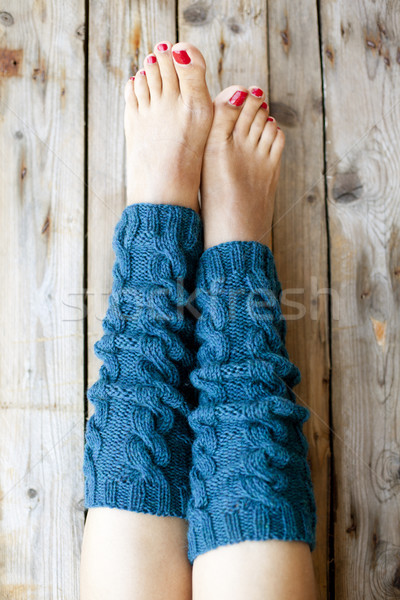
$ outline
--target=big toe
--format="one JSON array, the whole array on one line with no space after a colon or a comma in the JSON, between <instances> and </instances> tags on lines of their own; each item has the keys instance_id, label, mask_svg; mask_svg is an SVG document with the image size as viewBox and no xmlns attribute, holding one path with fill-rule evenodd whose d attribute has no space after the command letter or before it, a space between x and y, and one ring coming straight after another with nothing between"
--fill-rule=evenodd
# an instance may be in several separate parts
<instances>
[{"instance_id":1,"label":"big toe","mask_svg":"<svg viewBox=\"0 0 400 600\"><path fill-rule=\"evenodd\" d=\"M232 135L248 95L248 91L244 86L235 85L227 88L220 92L214 101L214 116L212 132L214 136L222 137L227 139Z\"/></svg>"},{"instance_id":2,"label":"big toe","mask_svg":"<svg viewBox=\"0 0 400 600\"><path fill-rule=\"evenodd\" d=\"M182 42L175 44L172 48L172 54L176 71L179 81L180 92L185 104L192 106L194 105L211 107L212 103L205 79L206 69L206 64L203 56L199 50L194 46L188 43Z\"/></svg>"}]
</instances>

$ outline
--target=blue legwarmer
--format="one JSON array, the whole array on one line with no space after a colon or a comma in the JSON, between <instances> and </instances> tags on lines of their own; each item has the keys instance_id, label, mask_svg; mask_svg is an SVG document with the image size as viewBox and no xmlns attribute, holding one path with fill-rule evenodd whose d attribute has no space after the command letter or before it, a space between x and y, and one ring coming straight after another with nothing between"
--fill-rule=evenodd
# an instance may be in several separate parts
<instances>
[{"instance_id":1,"label":"blue legwarmer","mask_svg":"<svg viewBox=\"0 0 400 600\"><path fill-rule=\"evenodd\" d=\"M192 562L196 556L218 546L249 540L302 540L315 548L316 509L307 457L308 444L302 432L302 426L309 416L309 410L296 403L292 387L300 381L300 372L289 360L285 345L286 323L281 313L279 298L281 290L272 254L268 247L256 242L228 242L206 250L200 259L197 276L197 305L202 315L196 325L196 336L200 345L197 368L191 373L191 382L199 391L199 406L190 413L189 421L195 435L192 452L193 463L190 475L191 495L188 507L189 537L189 558Z\"/></svg>"},{"instance_id":2,"label":"blue legwarmer","mask_svg":"<svg viewBox=\"0 0 400 600\"><path fill-rule=\"evenodd\" d=\"M127 207L116 227L113 246L115 250L114 281L107 314L103 322L104 336L95 346L97 355L103 360L99 379L87 393L96 410L87 425L84 461L85 487L85 507L106 506L160 515L187 516L189 523L189 559L220 545L246 540L281 539L306 541L314 550L316 517L310 473L306 458L308 446L301 428L310 412L296 403L292 388L301 379L298 370L289 360L285 347L286 325L279 306L280 287L272 255L268 248L256 242L230 242L207 250L200 260L197 278L197 304L202 315L197 324L198 364L191 376L192 384L200 391L198 408L193 401L187 377L194 364L193 322L183 308L193 283L194 272L201 250L201 221L194 211L181 207L143 204ZM191 495L188 506L190 462Z\"/></svg>"},{"instance_id":3,"label":"blue legwarmer","mask_svg":"<svg viewBox=\"0 0 400 600\"><path fill-rule=\"evenodd\" d=\"M103 360L98 381L87 392L96 410L87 423L83 468L85 476L85 507L105 506L159 515L185 517L189 490L188 479L191 457L191 432L188 426L191 388L187 375L192 368L195 355L193 348L193 322L183 309L188 296L187 289L194 286L194 272L202 247L202 229L200 217L191 209L177 206L138 204L126 208L116 228L113 242L116 258L113 270L113 287L106 316L103 322L104 336L95 346L96 355Z\"/></svg>"}]
</instances>

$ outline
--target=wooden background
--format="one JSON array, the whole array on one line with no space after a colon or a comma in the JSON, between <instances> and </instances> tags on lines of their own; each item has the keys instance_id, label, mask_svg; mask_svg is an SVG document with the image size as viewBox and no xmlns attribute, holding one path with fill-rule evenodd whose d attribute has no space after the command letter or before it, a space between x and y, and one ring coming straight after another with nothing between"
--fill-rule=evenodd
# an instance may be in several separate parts
<instances>
[{"instance_id":1,"label":"wooden background","mask_svg":"<svg viewBox=\"0 0 400 600\"><path fill-rule=\"evenodd\" d=\"M299 401L310 408L312 415L306 429L318 509L318 544L313 556L322 599L359 600L400 598L400 412L399 408L400 370L400 0L251 0L231 1L95 0L4 0L0 7L0 183L1 196L0 523L0 600L73 600L78 598L79 555L84 523L82 462L85 422L89 412L84 389L96 379L99 365L93 354L93 342L98 339L111 285L112 231L124 206L125 180L123 121L123 88L128 76L135 72L154 43L163 39L191 41L199 46L208 62L208 81L213 95L229 84L259 85L267 90L272 109L287 137L275 212L274 251L284 292L283 311L288 320L288 345L291 358L302 369L302 383L296 389Z\"/></svg>"}]
</instances>

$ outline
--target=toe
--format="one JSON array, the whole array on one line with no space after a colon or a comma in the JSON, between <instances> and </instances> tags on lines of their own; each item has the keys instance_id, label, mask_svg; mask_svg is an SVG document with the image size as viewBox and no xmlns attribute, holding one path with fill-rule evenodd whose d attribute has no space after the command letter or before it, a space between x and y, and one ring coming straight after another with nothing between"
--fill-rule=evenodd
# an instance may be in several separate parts
<instances>
[{"instance_id":1,"label":"toe","mask_svg":"<svg viewBox=\"0 0 400 600\"><path fill-rule=\"evenodd\" d=\"M231 136L235 127L248 94L248 90L241 86L234 85L223 90L214 100L214 119L212 128L212 132L223 136L227 139Z\"/></svg>"},{"instance_id":2,"label":"toe","mask_svg":"<svg viewBox=\"0 0 400 600\"><path fill-rule=\"evenodd\" d=\"M235 131L243 135L247 136L249 132L259 108L264 101L265 95L262 89L256 86L251 86L248 91L249 92L237 123Z\"/></svg>"},{"instance_id":3,"label":"toe","mask_svg":"<svg viewBox=\"0 0 400 600\"><path fill-rule=\"evenodd\" d=\"M269 109L268 104L264 101L258 109L250 128L249 135L253 143L257 144L259 141L264 129L269 113Z\"/></svg>"},{"instance_id":4,"label":"toe","mask_svg":"<svg viewBox=\"0 0 400 600\"><path fill-rule=\"evenodd\" d=\"M273 160L278 161L280 158L282 154L285 144L285 135L282 130L278 127L277 128L276 136L272 144L272 146L270 152L271 158L273 158Z\"/></svg>"},{"instance_id":5,"label":"toe","mask_svg":"<svg viewBox=\"0 0 400 600\"><path fill-rule=\"evenodd\" d=\"M177 74L174 65L171 52L172 44L166 41L157 43L154 49L154 55L156 56L162 83L162 93L178 95L179 93L179 84Z\"/></svg>"},{"instance_id":6,"label":"toe","mask_svg":"<svg viewBox=\"0 0 400 600\"><path fill-rule=\"evenodd\" d=\"M200 106L205 105L211 107L211 99L208 90L205 78L206 70L206 66L204 58L200 51L194 46L187 43L182 42L175 44L172 48L172 54L175 68L179 81L180 93L186 105L195 103Z\"/></svg>"},{"instance_id":7,"label":"toe","mask_svg":"<svg viewBox=\"0 0 400 600\"><path fill-rule=\"evenodd\" d=\"M276 137L277 133L277 125L276 120L272 117L269 115L261 136L259 143L259 147L263 153L269 153L272 145Z\"/></svg>"},{"instance_id":8,"label":"toe","mask_svg":"<svg viewBox=\"0 0 400 600\"><path fill-rule=\"evenodd\" d=\"M160 96L162 88L161 77L159 68L157 58L154 54L149 54L144 60L144 68L146 72L148 87L149 87L150 97L152 99Z\"/></svg>"},{"instance_id":9,"label":"toe","mask_svg":"<svg viewBox=\"0 0 400 600\"><path fill-rule=\"evenodd\" d=\"M131 77L130 77L125 86L124 91L124 95L125 101L127 105L133 107L137 107L137 98L134 89L134 85L135 77L133 76Z\"/></svg>"},{"instance_id":10,"label":"toe","mask_svg":"<svg viewBox=\"0 0 400 600\"><path fill-rule=\"evenodd\" d=\"M138 101L139 107L143 107L148 105L150 100L149 88L147 81L146 71L144 69L137 72L136 74L134 83L135 87L135 93Z\"/></svg>"}]
</instances>

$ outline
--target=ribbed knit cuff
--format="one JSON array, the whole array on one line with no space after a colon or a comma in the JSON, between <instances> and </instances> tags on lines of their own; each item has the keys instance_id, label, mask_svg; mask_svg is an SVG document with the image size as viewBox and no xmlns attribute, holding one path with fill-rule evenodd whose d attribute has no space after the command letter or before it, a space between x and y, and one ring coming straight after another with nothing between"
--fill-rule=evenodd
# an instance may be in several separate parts
<instances>
[{"instance_id":1,"label":"ribbed knit cuff","mask_svg":"<svg viewBox=\"0 0 400 600\"><path fill-rule=\"evenodd\" d=\"M202 249L202 227L199 215L189 208L166 205L136 204L125 209L116 227L113 242L116 258L113 269L113 285L106 316L103 321L104 336L95 345L96 354L103 362L98 380L88 391L88 398L96 408L87 425L83 470L85 475L85 507L105 506L159 515L185 517L189 491L188 476L190 466L192 438L187 419L190 410L184 393L188 386L188 375L194 361L193 334L194 324L183 309L191 291L198 259Z\"/></svg>"},{"instance_id":2,"label":"ribbed knit cuff","mask_svg":"<svg viewBox=\"0 0 400 600\"><path fill-rule=\"evenodd\" d=\"M175 205L139 203L125 208L116 227L113 243L114 250L117 252L119 248L118 243L121 233L122 237L121 242L125 242L127 249L132 242L148 245L153 249L155 244L161 251L165 251L165 244L177 245L186 253L194 252L198 259L201 244L202 224L199 214L190 208Z\"/></svg>"},{"instance_id":3,"label":"ribbed knit cuff","mask_svg":"<svg viewBox=\"0 0 400 600\"><path fill-rule=\"evenodd\" d=\"M192 449L191 496L188 506L188 522L189 558L191 562L200 554L217 547L242 541L274 539L305 541L314 549L315 543L316 509L307 457L308 444L301 427L309 417L308 409L297 404L292 389L300 380L299 370L290 361L284 343L286 329L279 302L281 290L272 253L268 247L256 242L229 242L209 249L203 253L198 266L196 297L201 316L196 325L196 339L200 343L197 368L191 373L191 381L199 392L199 405L188 417L195 436Z\"/></svg>"},{"instance_id":4,"label":"ribbed knit cuff","mask_svg":"<svg viewBox=\"0 0 400 600\"><path fill-rule=\"evenodd\" d=\"M205 250L200 259L197 274L197 287L210 287L215 282L245 281L250 276L256 284L272 291L279 300L281 288L276 269L273 255L269 247L253 240L244 242L226 242Z\"/></svg>"},{"instance_id":5,"label":"ribbed knit cuff","mask_svg":"<svg viewBox=\"0 0 400 600\"><path fill-rule=\"evenodd\" d=\"M189 546L188 555L189 561L193 564L195 558L199 555L221 546L229 545L246 541L262 541L273 539L284 541L301 541L308 544L312 552L315 548L316 543L315 536L315 521L308 516L308 509L300 507L294 509L290 506L281 505L269 506L261 504L251 506L250 502L235 510L218 513L189 509Z\"/></svg>"},{"instance_id":6,"label":"ribbed knit cuff","mask_svg":"<svg viewBox=\"0 0 400 600\"><path fill-rule=\"evenodd\" d=\"M162 516L173 516L185 519L189 494L188 484L181 487L168 485L162 480L146 481L146 480L126 482L111 478L102 478L101 473L96 477L95 467L92 461L86 459L85 470L86 474L85 483L85 508L106 507ZM96 480L95 486L91 483Z\"/></svg>"}]
</instances>

